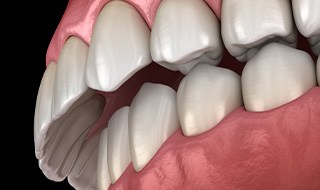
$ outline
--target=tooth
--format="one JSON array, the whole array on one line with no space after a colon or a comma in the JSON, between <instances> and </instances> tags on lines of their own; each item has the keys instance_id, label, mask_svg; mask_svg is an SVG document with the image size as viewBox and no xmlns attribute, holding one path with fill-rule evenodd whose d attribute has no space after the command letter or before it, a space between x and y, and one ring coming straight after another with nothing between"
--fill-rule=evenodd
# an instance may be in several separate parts
<instances>
[{"instance_id":1,"label":"tooth","mask_svg":"<svg viewBox=\"0 0 320 190\"><path fill-rule=\"evenodd\" d=\"M177 65L177 68L184 73L189 72L193 66L200 62L216 65L220 62L223 50L220 33L220 23L212 11L205 2L196 0L190 0L181 2L180 0L163 0L160 5L157 11L155 20L152 28L150 45L152 58L155 62L166 65L166 63Z\"/></svg>"},{"instance_id":2,"label":"tooth","mask_svg":"<svg viewBox=\"0 0 320 190\"><path fill-rule=\"evenodd\" d=\"M134 99L130 107L129 116L129 141L132 161L135 171L141 171L156 153L160 147L169 137L174 132L179 128L179 124L176 106L176 92L169 87L161 84L145 83L140 90Z\"/></svg>"},{"instance_id":3,"label":"tooth","mask_svg":"<svg viewBox=\"0 0 320 190\"><path fill-rule=\"evenodd\" d=\"M320 10L320 1L316 0L292 0L292 3L293 13L296 25L300 33L306 37L309 38L313 37L314 38L318 38L316 41L319 43L320 39ZM313 46L313 50L318 56L320 53L320 43L317 47ZM311 46L316 44L314 40L311 42Z\"/></svg>"},{"instance_id":4,"label":"tooth","mask_svg":"<svg viewBox=\"0 0 320 190\"><path fill-rule=\"evenodd\" d=\"M320 54L317 61L317 76L318 84L320 87Z\"/></svg>"},{"instance_id":5,"label":"tooth","mask_svg":"<svg viewBox=\"0 0 320 190\"><path fill-rule=\"evenodd\" d=\"M71 172L68 177L68 181L71 186L72 186L76 189L87 189L94 190L98 188L96 188L97 180L97 170L98 150L99 142L101 133L99 133L87 140L84 144Z\"/></svg>"},{"instance_id":6,"label":"tooth","mask_svg":"<svg viewBox=\"0 0 320 190\"><path fill-rule=\"evenodd\" d=\"M247 63L242 74L242 89L245 108L249 111L267 111L287 103L299 97L316 85L315 66L311 56L305 52L280 44L274 43L270 43L260 50L261 51Z\"/></svg>"},{"instance_id":7,"label":"tooth","mask_svg":"<svg viewBox=\"0 0 320 190\"><path fill-rule=\"evenodd\" d=\"M101 135L98 149L99 153L98 151L97 171L97 189L100 190L106 190L110 186L111 182L108 165L108 153L107 149L108 143L108 128L106 128L102 131Z\"/></svg>"},{"instance_id":8,"label":"tooth","mask_svg":"<svg viewBox=\"0 0 320 190\"><path fill-rule=\"evenodd\" d=\"M64 179L68 174L70 172L79 152L82 145L91 127L93 126L100 116L103 110L103 104L104 100L101 95L96 95L90 99L79 106L75 109L66 113L62 118L52 123L51 128L59 128L49 141L46 148L45 154L38 164L48 178L56 181L60 181Z\"/></svg>"},{"instance_id":9,"label":"tooth","mask_svg":"<svg viewBox=\"0 0 320 190\"><path fill-rule=\"evenodd\" d=\"M309 43L311 46L313 53L317 55L320 55L320 35L316 36L315 36L308 39Z\"/></svg>"},{"instance_id":10,"label":"tooth","mask_svg":"<svg viewBox=\"0 0 320 190\"><path fill-rule=\"evenodd\" d=\"M297 32L294 27L292 19L291 4L290 6L289 0L272 0L266 1L258 0L224 0L222 3L221 28L221 32L224 43L230 54L235 57L241 62L245 62L251 58L266 44L270 42L275 41L294 47L296 46Z\"/></svg>"},{"instance_id":11,"label":"tooth","mask_svg":"<svg viewBox=\"0 0 320 190\"><path fill-rule=\"evenodd\" d=\"M76 37L70 37L65 43L60 55L58 62L55 80L54 84L53 109L53 117L58 118L68 110L73 103L77 100L87 91L89 91L88 87L86 84L84 75L85 73L85 68L87 57L88 47L83 41Z\"/></svg>"},{"instance_id":12,"label":"tooth","mask_svg":"<svg viewBox=\"0 0 320 190\"><path fill-rule=\"evenodd\" d=\"M233 72L233 71L204 64L199 64L193 68L189 74L182 80L179 86L177 94L177 105L179 118L183 133L187 136L197 135L205 132L211 129L230 113L242 105L241 85L240 80L240 76Z\"/></svg>"},{"instance_id":13,"label":"tooth","mask_svg":"<svg viewBox=\"0 0 320 190\"><path fill-rule=\"evenodd\" d=\"M43 135L44 131L47 131L47 129L50 125L51 121L51 113L52 103L53 87L55 78L56 70L56 64L52 61L47 67L42 79L39 89L37 99L34 118L34 136L35 148L36 156L39 160L43 155L43 153L40 149L41 140L39 140L39 137Z\"/></svg>"},{"instance_id":14,"label":"tooth","mask_svg":"<svg viewBox=\"0 0 320 190\"><path fill-rule=\"evenodd\" d=\"M131 161L130 150L129 146L128 125L128 121L129 107L123 107L114 113L110 120L108 126L108 162L110 177L113 184L118 180L125 170Z\"/></svg>"},{"instance_id":15,"label":"tooth","mask_svg":"<svg viewBox=\"0 0 320 190\"><path fill-rule=\"evenodd\" d=\"M99 15L96 23L94 27L91 41L89 51L86 75L88 85L94 89L110 92L115 90L139 70L147 65L152 61L151 58L149 45L150 31L143 19L135 9L130 5L121 1L112 1L105 6Z\"/></svg>"}]
</instances>

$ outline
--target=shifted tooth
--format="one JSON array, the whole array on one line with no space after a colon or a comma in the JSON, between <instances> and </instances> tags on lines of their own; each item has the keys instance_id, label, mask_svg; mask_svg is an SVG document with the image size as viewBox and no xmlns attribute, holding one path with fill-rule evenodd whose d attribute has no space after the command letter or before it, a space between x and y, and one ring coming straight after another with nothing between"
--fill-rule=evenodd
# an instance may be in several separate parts
<instances>
[{"instance_id":1,"label":"shifted tooth","mask_svg":"<svg viewBox=\"0 0 320 190\"><path fill-rule=\"evenodd\" d=\"M56 67L57 65L55 63L51 62L47 67L42 79L39 89L37 99L34 118L34 136L35 148L36 156L39 160L43 155L43 152L40 150L41 142L38 142L43 140L40 136L47 131L49 126L52 121L51 114L52 104L53 88L55 77L56 71Z\"/></svg>"},{"instance_id":2,"label":"shifted tooth","mask_svg":"<svg viewBox=\"0 0 320 190\"><path fill-rule=\"evenodd\" d=\"M240 61L245 62L254 56L259 50L262 47L268 42L277 41L288 45L294 47L296 46L297 32L293 24L291 6L289 0L271 0L267 1L259 0L223 0L222 5L221 28L223 41L230 54L235 57Z\"/></svg>"},{"instance_id":3,"label":"shifted tooth","mask_svg":"<svg viewBox=\"0 0 320 190\"><path fill-rule=\"evenodd\" d=\"M191 136L200 134L209 130L219 123L224 118L231 112L242 105L241 84L240 76L230 70L204 64L199 64L193 68L189 74L182 80L179 86L177 94L177 105L179 117L183 133L187 136Z\"/></svg>"},{"instance_id":4,"label":"shifted tooth","mask_svg":"<svg viewBox=\"0 0 320 190\"><path fill-rule=\"evenodd\" d=\"M111 183L110 174L109 176L108 157L108 133L108 128L105 128L101 133L99 145L98 149L99 153L98 151L97 171L97 189L100 190L107 190Z\"/></svg>"},{"instance_id":5,"label":"shifted tooth","mask_svg":"<svg viewBox=\"0 0 320 190\"><path fill-rule=\"evenodd\" d=\"M163 0L160 5L157 11L155 20L152 28L150 45L152 58L156 62L168 68L167 64L174 64L174 66L183 73L187 73L191 70L193 66L200 62L216 65L220 62L223 50L220 33L220 23L212 11L204 1L194 0L183 1L177 0Z\"/></svg>"},{"instance_id":6,"label":"shifted tooth","mask_svg":"<svg viewBox=\"0 0 320 190\"><path fill-rule=\"evenodd\" d=\"M139 70L147 65L152 61L151 58L149 45L150 37L150 30L138 12L130 4L120 1L111 1L104 7L98 17L93 30L89 51L86 73L87 84L94 89L105 91L114 91Z\"/></svg>"},{"instance_id":7,"label":"shifted tooth","mask_svg":"<svg viewBox=\"0 0 320 190\"><path fill-rule=\"evenodd\" d=\"M108 126L108 146L107 150L108 152L108 164L110 176L111 180L113 184L118 180L125 170L131 161L130 150L129 146L128 123L129 107L123 107L114 113L109 121Z\"/></svg>"},{"instance_id":8,"label":"shifted tooth","mask_svg":"<svg viewBox=\"0 0 320 190\"><path fill-rule=\"evenodd\" d=\"M174 132L179 128L179 124L176 105L176 92L169 87L161 84L145 83L140 90L134 99L130 108L129 115L129 139L132 162L135 170L139 171L143 169L156 153L161 146L169 137Z\"/></svg>"},{"instance_id":9,"label":"shifted tooth","mask_svg":"<svg viewBox=\"0 0 320 190\"><path fill-rule=\"evenodd\" d=\"M311 56L305 52L280 44L274 43L270 43L260 50L258 54L251 59L246 65L242 74L242 89L245 108L249 111L267 111L287 103L299 97L316 85L315 66Z\"/></svg>"}]
</instances>

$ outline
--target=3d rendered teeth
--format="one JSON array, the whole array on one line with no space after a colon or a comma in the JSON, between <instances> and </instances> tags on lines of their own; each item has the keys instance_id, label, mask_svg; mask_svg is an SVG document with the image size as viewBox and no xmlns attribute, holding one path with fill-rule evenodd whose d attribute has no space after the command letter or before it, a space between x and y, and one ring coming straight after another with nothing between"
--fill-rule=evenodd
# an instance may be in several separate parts
<instances>
[{"instance_id":1,"label":"3d rendered teeth","mask_svg":"<svg viewBox=\"0 0 320 190\"><path fill-rule=\"evenodd\" d=\"M259 50L262 47L267 43L275 41L294 47L296 46L297 32L293 24L291 6L289 0L272 0L266 1L258 0L224 0L222 3L221 28L221 32L224 43L230 54L235 57L241 62L245 62L254 56Z\"/></svg>"},{"instance_id":2,"label":"3d rendered teeth","mask_svg":"<svg viewBox=\"0 0 320 190\"><path fill-rule=\"evenodd\" d=\"M86 86L85 77L85 68L87 57L88 51L88 47L83 41L76 37L70 37L65 43L59 57L54 85L54 91L52 107L52 117L56 119L66 112L71 106L76 101L87 91L93 91Z\"/></svg>"},{"instance_id":3,"label":"3d rendered teeth","mask_svg":"<svg viewBox=\"0 0 320 190\"><path fill-rule=\"evenodd\" d=\"M101 133L97 133L99 134L96 134L85 142L77 159L72 169L72 170L68 176L68 183L76 189L95 190L97 189L97 171L98 149Z\"/></svg>"},{"instance_id":4,"label":"3d rendered teeth","mask_svg":"<svg viewBox=\"0 0 320 190\"><path fill-rule=\"evenodd\" d=\"M180 0L163 0L160 5L157 11L155 20L152 29L150 42L151 54L154 61L170 69L175 68L185 74L191 70L193 66L200 62L216 65L220 62L223 50L220 33L220 23L212 11L204 1L192 0L184 1L182 4Z\"/></svg>"},{"instance_id":5,"label":"3d rendered teeth","mask_svg":"<svg viewBox=\"0 0 320 190\"><path fill-rule=\"evenodd\" d=\"M312 47L313 52L317 55L319 55L320 53L320 1L316 0L292 0L292 3L293 13L296 25L300 33L307 38L309 38L309 41Z\"/></svg>"},{"instance_id":6,"label":"3d rendered teeth","mask_svg":"<svg viewBox=\"0 0 320 190\"><path fill-rule=\"evenodd\" d=\"M108 128L105 128L101 133L99 145L98 149L99 153L98 151L97 171L97 189L100 190L106 190L109 186L111 183L110 174L109 176L108 157Z\"/></svg>"},{"instance_id":7,"label":"3d rendered teeth","mask_svg":"<svg viewBox=\"0 0 320 190\"><path fill-rule=\"evenodd\" d=\"M260 50L246 65L242 74L242 89L245 108L249 111L267 111L287 103L299 97L316 85L315 66L311 56L305 52L280 44L274 43L270 43Z\"/></svg>"},{"instance_id":8,"label":"3d rendered teeth","mask_svg":"<svg viewBox=\"0 0 320 190\"><path fill-rule=\"evenodd\" d=\"M240 76L232 71L226 69L208 65L206 64L197 64L191 71L180 83L177 94L177 105L179 118L184 135L189 136L197 135L207 131L214 127L216 125L231 112L242 105L241 85Z\"/></svg>"},{"instance_id":9,"label":"3d rendered teeth","mask_svg":"<svg viewBox=\"0 0 320 190\"><path fill-rule=\"evenodd\" d=\"M150 53L149 43L150 39L150 30L143 19L134 7L123 1L110 1L103 9L100 13L95 24L90 44L87 66L86 73L86 77L87 83L91 88L107 92L114 91L139 70L147 65L152 61Z\"/></svg>"},{"instance_id":10,"label":"3d rendered teeth","mask_svg":"<svg viewBox=\"0 0 320 190\"><path fill-rule=\"evenodd\" d=\"M131 158L129 145L128 124L129 107L123 107L114 113L109 121L108 126L108 149L107 147L108 155L108 164L110 176L113 185L120 177L131 162Z\"/></svg>"},{"instance_id":11,"label":"3d rendered teeth","mask_svg":"<svg viewBox=\"0 0 320 190\"><path fill-rule=\"evenodd\" d=\"M129 114L129 138L131 155L132 161L135 171L139 171L143 169L156 153L162 144L179 128L179 124L176 103L176 92L169 87L161 84L145 83L141 88L131 104Z\"/></svg>"}]
</instances>

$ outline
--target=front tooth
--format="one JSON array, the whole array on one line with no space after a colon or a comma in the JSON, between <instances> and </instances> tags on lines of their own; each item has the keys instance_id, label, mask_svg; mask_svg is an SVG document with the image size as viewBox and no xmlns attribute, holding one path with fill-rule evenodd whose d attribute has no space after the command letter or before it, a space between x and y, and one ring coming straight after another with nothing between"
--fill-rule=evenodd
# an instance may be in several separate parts
<instances>
[{"instance_id":1,"label":"front tooth","mask_svg":"<svg viewBox=\"0 0 320 190\"><path fill-rule=\"evenodd\" d=\"M242 89L245 108L249 111L267 111L287 103L299 97L313 87L316 86L315 65L310 55L305 52L280 44L274 43L270 43L260 50L260 52L247 63L242 74Z\"/></svg>"},{"instance_id":2,"label":"front tooth","mask_svg":"<svg viewBox=\"0 0 320 190\"><path fill-rule=\"evenodd\" d=\"M169 87L161 84L145 83L140 90L134 99L130 108L129 115L129 139L132 162L135 170L139 171L143 169L156 153L160 147L173 132L179 128L179 124L176 106L176 92Z\"/></svg>"},{"instance_id":3,"label":"front tooth","mask_svg":"<svg viewBox=\"0 0 320 190\"><path fill-rule=\"evenodd\" d=\"M56 63L51 62L47 67L42 79L39 89L36 104L34 119L34 136L35 148L36 156L39 160L43 155L43 152L40 150L41 142L38 141L42 141L41 137L40 136L47 131L48 126L49 127L52 120L51 119L52 100L53 92L53 87L55 78L56 70ZM39 140L39 136L40 138L41 140Z\"/></svg>"},{"instance_id":4,"label":"front tooth","mask_svg":"<svg viewBox=\"0 0 320 190\"><path fill-rule=\"evenodd\" d=\"M216 65L220 62L223 50L220 33L220 23L212 11L204 1L194 0L183 1L177 0L163 0L160 5L157 11L155 20L152 28L150 45L152 58L156 62L162 65L174 64L182 73L187 73L191 70L193 66L200 62Z\"/></svg>"},{"instance_id":5,"label":"front tooth","mask_svg":"<svg viewBox=\"0 0 320 190\"><path fill-rule=\"evenodd\" d=\"M123 107L114 113L109 121L108 128L108 163L110 175L111 180L113 184L117 181L130 163L131 161L130 151L129 144L128 125L128 121L129 107Z\"/></svg>"},{"instance_id":6,"label":"front tooth","mask_svg":"<svg viewBox=\"0 0 320 190\"><path fill-rule=\"evenodd\" d=\"M98 149L101 133L99 133L87 140L84 144L71 172L70 173L68 177L68 181L72 187L73 186L75 189L88 190L93 190L97 189L97 167L98 153Z\"/></svg>"},{"instance_id":7,"label":"front tooth","mask_svg":"<svg viewBox=\"0 0 320 190\"><path fill-rule=\"evenodd\" d=\"M294 47L296 44L297 32L294 28L292 17L291 6L288 0L271 0L267 1L259 0L224 0L222 3L221 28L223 41L230 54L235 57L241 62L245 62L255 55L263 45L271 41L277 41Z\"/></svg>"},{"instance_id":8,"label":"front tooth","mask_svg":"<svg viewBox=\"0 0 320 190\"><path fill-rule=\"evenodd\" d=\"M204 64L199 64L193 68L189 74L182 80L179 86L177 94L177 104L179 117L183 133L187 136L191 136L200 134L209 130L219 123L219 122L231 112L242 105L241 85L240 76L233 72L233 71Z\"/></svg>"},{"instance_id":9,"label":"front tooth","mask_svg":"<svg viewBox=\"0 0 320 190\"><path fill-rule=\"evenodd\" d=\"M147 65L152 61L151 59L149 46L150 34L150 30L138 12L130 5L122 1L112 1L105 6L99 15L95 24L90 45L86 74L87 83L92 88L103 91L114 91L139 70Z\"/></svg>"},{"instance_id":10,"label":"front tooth","mask_svg":"<svg viewBox=\"0 0 320 190\"><path fill-rule=\"evenodd\" d=\"M80 98L85 92L90 90L86 84L85 79L85 68L87 57L88 47L83 41L76 37L70 37L66 42L60 54L58 62L56 75L54 85L53 110L53 117L58 118L68 110L74 102Z\"/></svg>"},{"instance_id":11,"label":"front tooth","mask_svg":"<svg viewBox=\"0 0 320 190\"><path fill-rule=\"evenodd\" d=\"M308 38L312 38L313 36L313 40L309 41L312 43L310 43L315 54L319 55L320 53L320 1L318 0L292 0L293 13L296 25L298 29L301 34Z\"/></svg>"},{"instance_id":12,"label":"front tooth","mask_svg":"<svg viewBox=\"0 0 320 190\"><path fill-rule=\"evenodd\" d=\"M108 157L108 133L108 128L106 128L102 131L101 135L98 149L99 153L98 151L97 171L97 186L98 190L107 190L111 183L110 174L109 176Z\"/></svg>"}]
</instances>

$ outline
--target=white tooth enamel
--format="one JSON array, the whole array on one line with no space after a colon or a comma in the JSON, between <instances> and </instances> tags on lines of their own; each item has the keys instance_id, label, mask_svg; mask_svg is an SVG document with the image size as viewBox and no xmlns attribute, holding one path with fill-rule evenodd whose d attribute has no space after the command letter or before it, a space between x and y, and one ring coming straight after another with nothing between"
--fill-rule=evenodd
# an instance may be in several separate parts
<instances>
[{"instance_id":1,"label":"white tooth enamel","mask_svg":"<svg viewBox=\"0 0 320 190\"><path fill-rule=\"evenodd\" d=\"M97 189L100 190L107 190L111 183L110 174L109 176L108 157L108 133L108 128L106 128L102 131L101 135L98 149L99 153L98 151L97 171Z\"/></svg>"},{"instance_id":2,"label":"white tooth enamel","mask_svg":"<svg viewBox=\"0 0 320 190\"><path fill-rule=\"evenodd\" d=\"M319 55L317 62L317 76L318 84L320 87L320 57Z\"/></svg>"},{"instance_id":3,"label":"white tooth enamel","mask_svg":"<svg viewBox=\"0 0 320 190\"><path fill-rule=\"evenodd\" d=\"M189 136L197 135L205 132L211 129L230 113L242 105L241 85L240 76L232 71L227 69L217 67L204 64L199 64L193 68L189 74L182 80L179 86L177 94L177 103L179 119L184 135Z\"/></svg>"},{"instance_id":4,"label":"white tooth enamel","mask_svg":"<svg viewBox=\"0 0 320 190\"><path fill-rule=\"evenodd\" d=\"M54 85L54 94L52 108L53 113L53 118L58 118L68 110L72 104L82 96L88 90L85 80L85 68L87 57L88 47L83 41L76 37L70 37L66 42L61 52L59 57Z\"/></svg>"},{"instance_id":5,"label":"white tooth enamel","mask_svg":"<svg viewBox=\"0 0 320 190\"><path fill-rule=\"evenodd\" d=\"M84 140L86 137L90 129L99 118L103 110L104 100L101 95L95 95L95 96L86 101L78 106L74 110L69 111L58 120L54 121L50 127L57 130L48 131L47 133L52 133L46 143L44 151L45 153L43 157L39 162L39 166L43 171L48 178L57 181L61 181L68 175L71 170L80 150Z\"/></svg>"},{"instance_id":6,"label":"white tooth enamel","mask_svg":"<svg viewBox=\"0 0 320 190\"><path fill-rule=\"evenodd\" d=\"M117 181L131 162L131 158L129 144L128 125L128 121L129 107L123 107L114 113L109 121L108 128L108 162L110 177L113 184Z\"/></svg>"},{"instance_id":7,"label":"white tooth enamel","mask_svg":"<svg viewBox=\"0 0 320 190\"><path fill-rule=\"evenodd\" d=\"M156 153L163 143L179 128L179 124L176 106L176 92L169 87L161 84L145 83L140 90L134 99L130 108L129 115L129 137L131 156L135 171L141 171Z\"/></svg>"},{"instance_id":8,"label":"white tooth enamel","mask_svg":"<svg viewBox=\"0 0 320 190\"><path fill-rule=\"evenodd\" d=\"M86 75L88 85L94 89L111 92L115 90L139 70L147 65L152 61L151 58L149 45L150 37L150 30L138 12L130 4L120 1L111 1L104 7L98 17L94 27L89 51Z\"/></svg>"},{"instance_id":9,"label":"white tooth enamel","mask_svg":"<svg viewBox=\"0 0 320 190\"><path fill-rule=\"evenodd\" d=\"M39 160L43 155L42 152L39 151L40 145L39 139L40 133L44 133L41 131L46 131L49 126L51 122L52 97L53 95L53 87L55 78L56 70L56 65L54 62L50 62L52 63L49 63L43 76L39 89L36 104L34 119L34 136L35 148L36 156Z\"/></svg>"},{"instance_id":10,"label":"white tooth enamel","mask_svg":"<svg viewBox=\"0 0 320 190\"><path fill-rule=\"evenodd\" d=\"M220 23L212 11L204 1L194 0L183 1L177 0L163 0L160 5L157 11L155 20L152 29L150 45L152 58L156 62L162 64L168 63L175 64L184 64L178 66L178 69L185 73L189 72L193 66L200 62L216 65L220 62L223 50L220 33Z\"/></svg>"},{"instance_id":11,"label":"white tooth enamel","mask_svg":"<svg viewBox=\"0 0 320 190\"><path fill-rule=\"evenodd\" d=\"M287 103L299 97L316 85L315 65L310 55L305 52L280 44L274 43L270 43L260 50L260 52L247 63L242 74L242 89L245 108L249 111L267 111Z\"/></svg>"},{"instance_id":12,"label":"white tooth enamel","mask_svg":"<svg viewBox=\"0 0 320 190\"><path fill-rule=\"evenodd\" d=\"M96 190L97 188L97 171L98 149L100 138L101 133L99 133L87 140L84 144L72 170L68 177L68 181L72 187L73 186L75 189L84 190Z\"/></svg>"},{"instance_id":13,"label":"white tooth enamel","mask_svg":"<svg viewBox=\"0 0 320 190\"><path fill-rule=\"evenodd\" d=\"M245 62L254 56L259 50L263 46L271 41L277 41L294 47L296 44L297 33L294 27L293 23L291 7L289 0L240 0L224 0L222 3L221 28L221 32L224 43L230 54L235 57L240 61Z\"/></svg>"}]
</instances>

